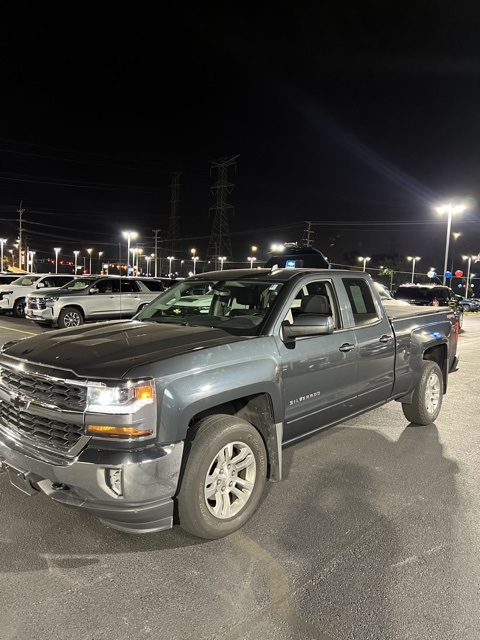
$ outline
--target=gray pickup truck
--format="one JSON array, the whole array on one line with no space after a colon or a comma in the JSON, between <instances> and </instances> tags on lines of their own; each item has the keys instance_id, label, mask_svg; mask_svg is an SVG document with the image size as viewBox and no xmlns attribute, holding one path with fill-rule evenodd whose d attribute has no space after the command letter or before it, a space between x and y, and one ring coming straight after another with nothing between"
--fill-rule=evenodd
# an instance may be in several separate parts
<instances>
[{"instance_id":1,"label":"gray pickup truck","mask_svg":"<svg viewBox=\"0 0 480 640\"><path fill-rule=\"evenodd\" d=\"M131 320L103 322L44 334L5 344L0 351L0 463L12 483L29 495L43 493L59 503L98 517L103 523L123 531L143 533L167 529L177 524L199 538L214 539L233 533L250 518L260 502L266 480L279 481L282 476L282 446L394 400L400 401L406 420L423 426L437 419L450 373L457 368L458 321L453 310L446 308L421 308L390 302L384 305L370 276L362 272L315 269L272 269L225 270L201 274L170 287ZM192 282L198 284L199 295L192 295Z\"/></svg>"}]
</instances>

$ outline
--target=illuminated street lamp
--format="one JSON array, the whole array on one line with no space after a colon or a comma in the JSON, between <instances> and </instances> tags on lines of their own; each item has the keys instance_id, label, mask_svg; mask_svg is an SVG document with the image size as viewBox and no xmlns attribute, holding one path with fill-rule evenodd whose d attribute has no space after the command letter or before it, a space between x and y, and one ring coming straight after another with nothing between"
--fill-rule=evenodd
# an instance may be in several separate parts
<instances>
[{"instance_id":1,"label":"illuminated street lamp","mask_svg":"<svg viewBox=\"0 0 480 640\"><path fill-rule=\"evenodd\" d=\"M193 256L192 261L193 259L193 275L196 275L196 263L199 259L199 257L197 256Z\"/></svg>"},{"instance_id":2,"label":"illuminated street lamp","mask_svg":"<svg viewBox=\"0 0 480 640\"><path fill-rule=\"evenodd\" d=\"M54 248L55 254L55 273L58 273L58 255L61 249L61 248L56 247Z\"/></svg>"},{"instance_id":3,"label":"illuminated street lamp","mask_svg":"<svg viewBox=\"0 0 480 640\"><path fill-rule=\"evenodd\" d=\"M363 270L365 273L366 269L366 263L372 259L369 257L363 257L361 256L357 258L359 261L363 261Z\"/></svg>"},{"instance_id":4,"label":"illuminated street lamp","mask_svg":"<svg viewBox=\"0 0 480 640\"><path fill-rule=\"evenodd\" d=\"M134 239L138 237L138 233L133 231L124 231L123 234L124 237L127 238L127 263L129 263L130 259L130 247L131 239ZM127 264L127 275L129 275L129 270L128 268L129 264Z\"/></svg>"},{"instance_id":5,"label":"illuminated street lamp","mask_svg":"<svg viewBox=\"0 0 480 640\"><path fill-rule=\"evenodd\" d=\"M467 206L461 204L457 205L450 203L447 204L443 205L436 208L437 213L442 214L447 213L447 226L446 243L444 264L443 279L443 285L447 284L446 283L446 277L447 267L449 248L449 244L451 232L451 226L452 218L454 214L463 212Z\"/></svg>"},{"instance_id":6,"label":"illuminated street lamp","mask_svg":"<svg viewBox=\"0 0 480 640\"><path fill-rule=\"evenodd\" d=\"M252 256L253 257L248 257L248 259L250 262L250 269L253 269L253 262L256 261L256 257Z\"/></svg>"},{"instance_id":7,"label":"illuminated street lamp","mask_svg":"<svg viewBox=\"0 0 480 640\"><path fill-rule=\"evenodd\" d=\"M415 265L417 261L419 261L421 258L417 256L418 257L414 257L408 256L407 259L408 261L412 261L412 271L411 284L415 283L414 282Z\"/></svg>"},{"instance_id":8,"label":"illuminated street lamp","mask_svg":"<svg viewBox=\"0 0 480 640\"><path fill-rule=\"evenodd\" d=\"M91 276L92 272L92 253L93 249L92 248L88 248L87 251L89 255L89 273Z\"/></svg>"},{"instance_id":9,"label":"illuminated street lamp","mask_svg":"<svg viewBox=\"0 0 480 640\"><path fill-rule=\"evenodd\" d=\"M101 258L104 252L103 251L99 251L98 254L98 273L101 273L103 270L101 260Z\"/></svg>"},{"instance_id":10,"label":"illuminated street lamp","mask_svg":"<svg viewBox=\"0 0 480 640\"><path fill-rule=\"evenodd\" d=\"M473 260L477 260L477 256L462 256L463 260L468 260L467 274L466 281L466 285L465 298L469 297L468 292L469 294L469 283L471 275L470 273L471 265L471 261Z\"/></svg>"},{"instance_id":11,"label":"illuminated street lamp","mask_svg":"<svg viewBox=\"0 0 480 640\"><path fill-rule=\"evenodd\" d=\"M225 259L226 261L226 257L224 256L220 257L219 256L219 260L221 265L221 270L223 270L224 264Z\"/></svg>"},{"instance_id":12,"label":"illuminated street lamp","mask_svg":"<svg viewBox=\"0 0 480 640\"><path fill-rule=\"evenodd\" d=\"M167 259L169 262L169 275L171 278L172 274L172 262L175 258L172 256L168 256Z\"/></svg>"},{"instance_id":13,"label":"illuminated street lamp","mask_svg":"<svg viewBox=\"0 0 480 640\"><path fill-rule=\"evenodd\" d=\"M133 248L131 249L132 257L131 265L132 267L132 271L134 271L136 267L135 268L136 260L136 255L138 250L137 248Z\"/></svg>"},{"instance_id":14,"label":"illuminated street lamp","mask_svg":"<svg viewBox=\"0 0 480 640\"><path fill-rule=\"evenodd\" d=\"M149 267L150 261L152 258L152 256L145 256L146 264L146 268L147 276L151 275L150 274Z\"/></svg>"},{"instance_id":15,"label":"illuminated street lamp","mask_svg":"<svg viewBox=\"0 0 480 640\"><path fill-rule=\"evenodd\" d=\"M78 251L73 251L75 259L74 264L74 274L77 275L77 268L78 256L80 252Z\"/></svg>"},{"instance_id":16,"label":"illuminated street lamp","mask_svg":"<svg viewBox=\"0 0 480 640\"><path fill-rule=\"evenodd\" d=\"M27 262L27 269L28 271L33 272L34 259L35 251L28 251Z\"/></svg>"}]
</instances>

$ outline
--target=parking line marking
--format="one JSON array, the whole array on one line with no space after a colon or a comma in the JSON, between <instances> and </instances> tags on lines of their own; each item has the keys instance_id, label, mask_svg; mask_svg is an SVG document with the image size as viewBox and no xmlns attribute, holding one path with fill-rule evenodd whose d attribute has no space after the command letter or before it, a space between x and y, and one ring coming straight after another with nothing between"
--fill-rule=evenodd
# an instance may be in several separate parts
<instances>
[{"instance_id":1,"label":"parking line marking","mask_svg":"<svg viewBox=\"0 0 480 640\"><path fill-rule=\"evenodd\" d=\"M7 326L1 325L0 324L0 329L6 329L4 330L14 331L22 333L26 333L26 334L34 336L35 335L40 335L37 333L35 333L27 331L16 329Z\"/></svg>"}]
</instances>

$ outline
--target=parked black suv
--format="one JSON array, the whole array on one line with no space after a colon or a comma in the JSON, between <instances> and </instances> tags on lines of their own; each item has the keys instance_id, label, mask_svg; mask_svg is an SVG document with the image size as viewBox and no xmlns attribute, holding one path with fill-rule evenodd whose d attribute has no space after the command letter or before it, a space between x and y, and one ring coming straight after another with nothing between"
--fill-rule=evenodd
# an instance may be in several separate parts
<instances>
[{"instance_id":1,"label":"parked black suv","mask_svg":"<svg viewBox=\"0 0 480 640\"><path fill-rule=\"evenodd\" d=\"M463 321L463 315L462 296L458 295L449 287L441 285L431 284L406 284L398 287L394 294L394 299L403 300L411 304L421 306L451 306L455 311L457 315L459 323L459 327L462 327Z\"/></svg>"}]
</instances>

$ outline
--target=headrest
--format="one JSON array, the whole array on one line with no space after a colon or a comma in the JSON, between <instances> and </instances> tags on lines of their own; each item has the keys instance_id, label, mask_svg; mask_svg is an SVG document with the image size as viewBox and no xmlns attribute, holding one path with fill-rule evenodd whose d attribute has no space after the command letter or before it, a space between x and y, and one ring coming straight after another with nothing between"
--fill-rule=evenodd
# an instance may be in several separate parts
<instances>
[{"instance_id":1,"label":"headrest","mask_svg":"<svg viewBox=\"0 0 480 640\"><path fill-rule=\"evenodd\" d=\"M257 288L243 288L237 290L236 297L238 304L242 305L257 306L260 302L260 296Z\"/></svg>"},{"instance_id":2,"label":"headrest","mask_svg":"<svg viewBox=\"0 0 480 640\"><path fill-rule=\"evenodd\" d=\"M323 295L307 295L302 300L300 309L301 313L313 313L326 314L330 312L330 307L329 302L327 297Z\"/></svg>"}]
</instances>

